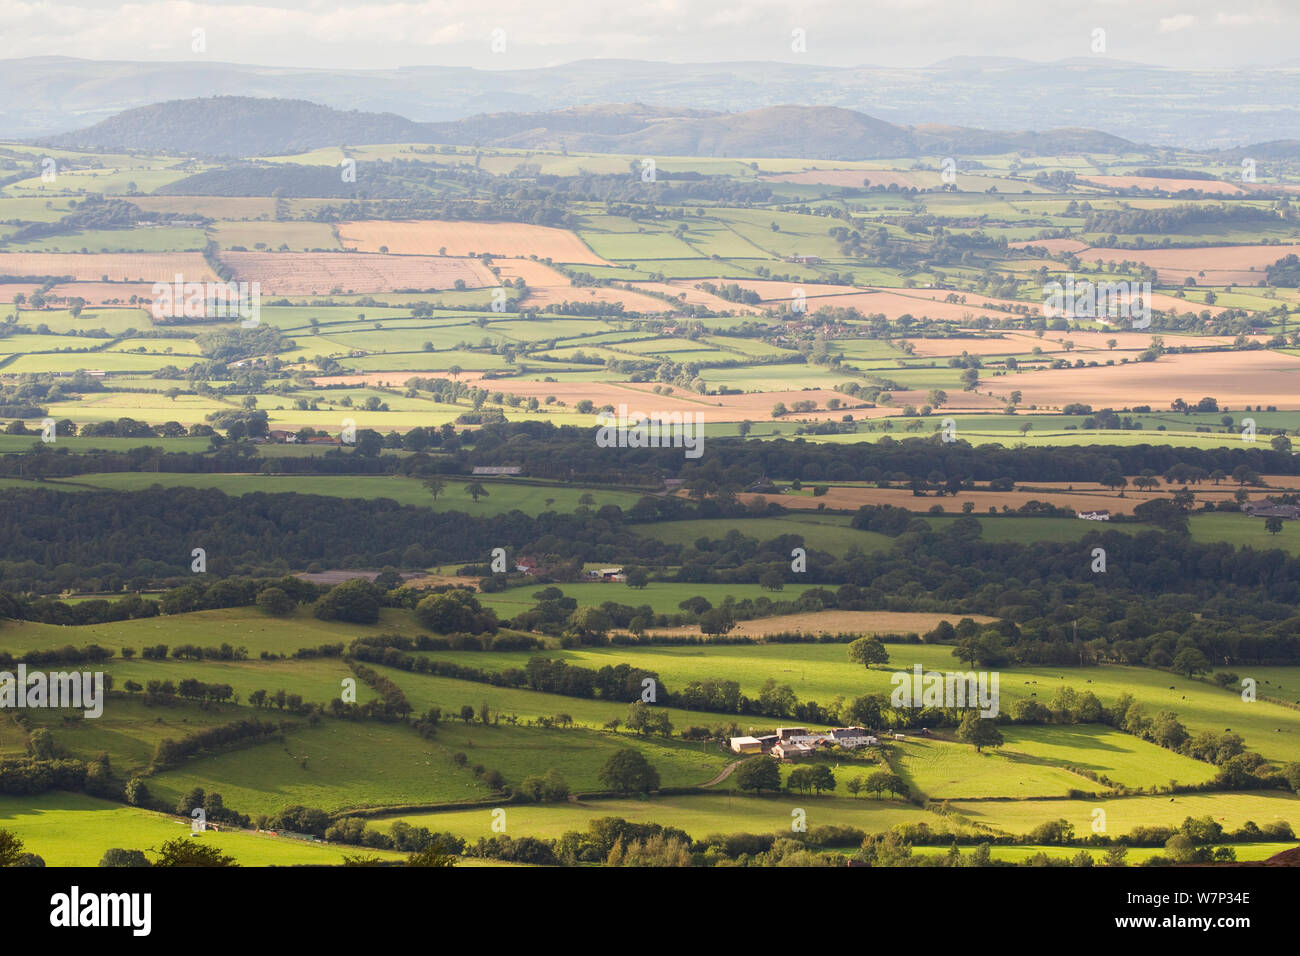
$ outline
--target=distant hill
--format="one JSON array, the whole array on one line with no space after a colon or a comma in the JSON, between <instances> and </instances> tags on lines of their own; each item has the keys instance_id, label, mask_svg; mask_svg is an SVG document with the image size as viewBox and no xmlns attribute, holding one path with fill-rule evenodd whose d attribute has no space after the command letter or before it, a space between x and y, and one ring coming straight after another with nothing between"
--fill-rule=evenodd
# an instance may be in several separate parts
<instances>
[{"instance_id":1,"label":"distant hill","mask_svg":"<svg viewBox=\"0 0 1300 956\"><path fill-rule=\"evenodd\" d=\"M1007 57L954 57L921 69L873 66L833 67L810 62L740 61L677 63L624 59L588 59L539 68L511 69L399 65L372 70L281 68L198 59L140 62L43 56L0 60L0 87L9 95L0 108L0 138L36 138L81 129L131 109L164 101L217 95L308 100L338 109L397 114L417 122L447 122L485 115L525 114L582 105L640 102L677 111L744 112L785 103L836 105L905 126L938 122L971 129L1041 129L1048 116L1053 126L1102 130L1132 140L1177 148L1229 148L1261 140L1300 137L1300 70L1216 71L1209 64L1194 70L1163 69L1101 56L1081 56L1046 63Z\"/></svg>"},{"instance_id":2,"label":"distant hill","mask_svg":"<svg viewBox=\"0 0 1300 956\"><path fill-rule=\"evenodd\" d=\"M1133 143L1110 134L1074 129L1033 132L1003 132L952 126L903 127L842 107L783 105L732 113L626 104L583 106L543 112L485 114L451 122L419 123L391 113L344 112L303 100L224 96L159 103L126 111L82 130L49 138L43 146L150 150L225 157L293 154L327 146L393 142L432 143L670 156L799 157L837 161L942 154L958 156L1004 153L1012 150L1043 154L1082 151L1117 151L1136 148Z\"/></svg>"},{"instance_id":3,"label":"distant hill","mask_svg":"<svg viewBox=\"0 0 1300 956\"><path fill-rule=\"evenodd\" d=\"M296 153L322 147L371 143L426 141L425 127L395 114L338 110L304 100L231 96L174 100L127 110L87 128L47 139L45 144L69 148L88 147L110 150L130 149L235 157Z\"/></svg>"}]
</instances>

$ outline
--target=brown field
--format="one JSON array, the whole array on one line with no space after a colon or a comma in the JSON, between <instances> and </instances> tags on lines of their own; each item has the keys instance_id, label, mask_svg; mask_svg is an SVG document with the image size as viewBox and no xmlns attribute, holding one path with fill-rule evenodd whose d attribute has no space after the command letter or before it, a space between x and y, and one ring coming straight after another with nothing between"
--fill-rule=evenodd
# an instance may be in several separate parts
<instances>
[{"instance_id":1,"label":"brown field","mask_svg":"<svg viewBox=\"0 0 1300 956\"><path fill-rule=\"evenodd\" d=\"M137 302L144 305L153 301L153 285L149 283L120 283L79 282L55 285L46 296L47 300L59 300L79 296L91 305L120 304L128 304L132 295L137 296Z\"/></svg>"},{"instance_id":2,"label":"brown field","mask_svg":"<svg viewBox=\"0 0 1300 956\"><path fill-rule=\"evenodd\" d=\"M976 317L986 315L996 318L1005 318L1009 313L996 308L984 308L985 303L992 306L1028 306L1031 313L1039 313L1039 304L1005 300L969 293L964 294L967 301L951 303L943 301L951 293L947 290L919 289L902 290L883 287L859 287L821 283L795 283L775 280L719 279L708 280L716 284L734 284L763 296L763 304L770 305L789 303L793 298L795 288L803 291L809 313L823 306L855 308L864 313L882 313L893 320L904 314L941 320L958 321L967 316ZM671 280L670 285L683 291L694 290L701 280Z\"/></svg>"},{"instance_id":3,"label":"brown field","mask_svg":"<svg viewBox=\"0 0 1300 956\"><path fill-rule=\"evenodd\" d=\"M524 258L534 255L558 262L604 265L609 263L595 254L571 231L556 228L519 223L419 220L415 221L373 221L343 222L338 224L339 237L345 247L366 252L377 252L381 246L387 246L391 254L437 255L444 246L448 256L468 256L472 254Z\"/></svg>"},{"instance_id":4,"label":"brown field","mask_svg":"<svg viewBox=\"0 0 1300 956\"><path fill-rule=\"evenodd\" d=\"M966 302L946 302L942 299L950 293L943 291L919 290L873 289L859 294L811 297L806 302L811 313L824 304L839 307L852 307L865 314L881 313L891 320L907 314L919 319L924 318L940 321L961 321L969 317L976 318L986 316L996 319L1005 318L1014 313L1000 309L984 307L1002 305L1028 307L1028 314L1039 314L1039 304L1032 302L1017 302L972 294L966 294Z\"/></svg>"},{"instance_id":5,"label":"brown field","mask_svg":"<svg viewBox=\"0 0 1300 956\"><path fill-rule=\"evenodd\" d=\"M588 302L597 301L607 303L621 302L626 310L641 312L662 312L672 308L668 303L656 298L618 287L574 287L566 275L542 263L526 259L511 258L493 261L493 265L500 270L500 278L507 282L522 277L528 289L523 305L540 307L565 302Z\"/></svg>"},{"instance_id":6,"label":"brown field","mask_svg":"<svg viewBox=\"0 0 1300 956\"><path fill-rule=\"evenodd\" d=\"M30 297L32 293L38 290L40 286L36 284L26 283L4 283L0 285L0 303L9 304L13 302L16 295L21 294L26 297Z\"/></svg>"},{"instance_id":7,"label":"brown field","mask_svg":"<svg viewBox=\"0 0 1300 956\"><path fill-rule=\"evenodd\" d=\"M931 172L926 180L918 180L916 173L882 170L827 169L813 169L790 173L764 174L758 178L765 181L863 188L864 180L869 180L870 186L889 186L926 188L937 176Z\"/></svg>"},{"instance_id":8,"label":"brown field","mask_svg":"<svg viewBox=\"0 0 1300 956\"><path fill-rule=\"evenodd\" d=\"M991 506L1001 512L1004 506L1016 509L1033 500L1070 508L1076 511L1107 510L1117 514L1129 514L1136 505L1155 498L1166 498L1182 485L1167 485L1161 480L1161 487L1148 491L1137 490L1131 485L1135 476L1128 476L1129 484L1120 498L1120 492L1092 482L1075 482L1065 485L1042 483L1023 483L1010 492L962 491L955 495L915 497L909 488L888 488L831 486L825 495L742 495L747 504L761 498L791 509L816 510L819 503L825 503L827 508L852 510L867 504L887 504L917 512L924 512L934 505L941 505L949 516L960 514L964 502L973 502L975 515L986 515ZM1295 476L1262 476L1267 488L1253 487L1249 489L1254 501L1300 488L1300 479ZM1198 501L1232 501L1238 486L1229 479L1220 484L1206 483L1190 486Z\"/></svg>"},{"instance_id":9,"label":"brown field","mask_svg":"<svg viewBox=\"0 0 1300 956\"><path fill-rule=\"evenodd\" d=\"M996 618L976 614L964 615L916 612L859 611L822 611L754 619L737 623L730 635L757 637L783 633L798 633L811 635L848 633L879 634L924 633L934 629L942 620L956 625L962 617L968 617L980 624L993 623ZM675 627L648 631L652 634L683 636L700 634L698 626Z\"/></svg>"},{"instance_id":10,"label":"brown field","mask_svg":"<svg viewBox=\"0 0 1300 956\"><path fill-rule=\"evenodd\" d=\"M1147 190L1159 190L1172 193L1187 190L1198 190L1208 195L1242 195L1247 191L1240 186L1222 181L1191 179L1176 179L1159 177L1117 176L1094 176L1080 177L1082 181L1109 188L1125 189L1132 188Z\"/></svg>"},{"instance_id":11,"label":"brown field","mask_svg":"<svg viewBox=\"0 0 1300 956\"><path fill-rule=\"evenodd\" d=\"M273 219L275 209L275 199L267 197L218 197L196 196L133 196L130 201L146 212L168 212L221 220L244 220Z\"/></svg>"},{"instance_id":12,"label":"brown field","mask_svg":"<svg viewBox=\"0 0 1300 956\"><path fill-rule=\"evenodd\" d=\"M717 312L731 312L741 314L760 314L763 310L758 307L729 301L701 290L694 288L694 280L677 285L667 282L637 281L629 283L633 288L641 288L669 295L691 305L703 306Z\"/></svg>"},{"instance_id":13,"label":"brown field","mask_svg":"<svg viewBox=\"0 0 1300 956\"><path fill-rule=\"evenodd\" d=\"M223 252L220 259L231 267L238 281L260 282L263 294L301 295L306 294L326 294L335 289L360 293L388 292L406 288L448 290L461 278L470 289L495 286L498 280L477 260L446 257L357 253L255 253Z\"/></svg>"},{"instance_id":14,"label":"brown field","mask_svg":"<svg viewBox=\"0 0 1300 956\"><path fill-rule=\"evenodd\" d=\"M110 253L92 254L0 252L0 275L70 276L77 282L102 282L105 275L110 282L172 282L179 273L188 282L219 281L200 253Z\"/></svg>"},{"instance_id":15,"label":"brown field","mask_svg":"<svg viewBox=\"0 0 1300 956\"><path fill-rule=\"evenodd\" d=\"M1166 355L1156 362L1074 369L1049 369L1011 374L995 380L998 395L1020 389L1025 404L1056 407L1083 400L1097 408L1120 408L1143 404L1165 410L1177 397L1192 402L1208 395L1237 411L1244 405L1274 405L1283 410L1300 409L1300 357L1266 350ZM981 382L981 391L987 390L989 381Z\"/></svg>"},{"instance_id":16,"label":"brown field","mask_svg":"<svg viewBox=\"0 0 1300 956\"><path fill-rule=\"evenodd\" d=\"M1181 285L1187 276L1196 279L1198 285L1256 285L1263 280L1265 268L1286 255L1300 251L1300 245L1278 245L1209 246L1196 248L1148 250L1112 249L1090 247L1078 253L1081 260L1134 261L1155 268L1162 283Z\"/></svg>"},{"instance_id":17,"label":"brown field","mask_svg":"<svg viewBox=\"0 0 1300 956\"><path fill-rule=\"evenodd\" d=\"M1125 357L1115 353L1144 351L1150 347L1153 337L1152 333L1115 331L1081 331L1077 332L1050 332L1040 338L1031 333L1005 332L1001 338L981 338L907 339L913 344L915 357L935 357L959 355L964 351L971 355L992 356L1030 353L1037 346L1046 354L1068 353L1063 343L1067 340L1074 343L1073 357L1088 356L1089 360L1105 360L1106 356ZM1235 338L1226 336L1194 336L1163 334L1163 340L1167 348L1183 347L1230 346ZM1117 344L1113 354L1106 343L1113 339Z\"/></svg>"}]
</instances>

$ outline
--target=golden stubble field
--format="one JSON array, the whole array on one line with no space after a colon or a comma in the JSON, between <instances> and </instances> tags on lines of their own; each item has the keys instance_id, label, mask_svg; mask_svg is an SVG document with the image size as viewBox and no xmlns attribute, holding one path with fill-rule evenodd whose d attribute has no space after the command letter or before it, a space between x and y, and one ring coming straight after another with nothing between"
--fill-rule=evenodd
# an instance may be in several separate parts
<instances>
[{"instance_id":1,"label":"golden stubble field","mask_svg":"<svg viewBox=\"0 0 1300 956\"><path fill-rule=\"evenodd\" d=\"M179 273L185 282L214 282L219 281L200 253L99 253L95 254L0 252L0 275L67 276L77 282L149 283L162 282L171 283Z\"/></svg>"},{"instance_id":2,"label":"golden stubble field","mask_svg":"<svg viewBox=\"0 0 1300 956\"><path fill-rule=\"evenodd\" d=\"M418 289L451 290L457 280L463 280L468 288L481 288L497 285L497 279L483 264L474 259L431 256L355 253L309 253L223 252L219 258L232 268L238 281L259 282L264 294L294 295L327 294L334 289L359 293L391 292L400 289Z\"/></svg>"},{"instance_id":3,"label":"golden stubble field","mask_svg":"<svg viewBox=\"0 0 1300 956\"><path fill-rule=\"evenodd\" d=\"M1193 403L1204 397L1212 397L1238 414L1244 405L1273 405L1282 410L1300 409L1300 357L1266 350L1193 354L1164 355L1154 362L1072 369L1047 369L1010 374L982 383L979 390L1005 396L1019 389L1024 404L1059 408L1074 402L1084 402L1096 408L1120 408L1144 405L1166 411L1177 398Z\"/></svg>"},{"instance_id":4,"label":"golden stubble field","mask_svg":"<svg viewBox=\"0 0 1300 956\"><path fill-rule=\"evenodd\" d=\"M1004 506L1016 509L1033 500L1071 508L1076 511L1105 510L1119 514L1130 514L1136 505L1157 498L1167 498L1182 486L1168 486L1161 482L1161 487L1150 491L1135 490L1132 483L1135 476L1128 476L1129 484L1120 498L1120 492L1095 483L1079 482L1058 485L1046 484L1021 484L1011 492L962 491L955 495L916 497L908 488L832 487L823 496L793 495L741 496L748 503L760 498L780 503L783 507L799 510L816 510L821 502L828 508L853 510L862 506L887 504L906 509L923 511L936 504L941 505L948 514L959 514L963 503L969 501L974 504L974 515L987 514L989 508L994 507L1000 512ZM1300 490L1300 480L1293 476L1263 476L1267 488L1249 488L1252 500ZM1190 487L1198 501L1232 501L1238 486L1229 480L1217 485L1207 482Z\"/></svg>"},{"instance_id":5,"label":"golden stubble field","mask_svg":"<svg viewBox=\"0 0 1300 956\"><path fill-rule=\"evenodd\" d=\"M378 252L381 246L386 246L390 253L409 255L438 255L442 248L448 256L490 255L494 257L527 258L532 255L563 263L608 265L608 261L598 256L577 236L568 230L522 223L422 220L407 221L362 221L340 222L337 227L340 240L345 247L364 252Z\"/></svg>"},{"instance_id":6,"label":"golden stubble field","mask_svg":"<svg viewBox=\"0 0 1300 956\"><path fill-rule=\"evenodd\" d=\"M811 635L848 633L889 634L924 633L934 629L942 620L956 625L962 617L968 617L980 624L993 623L996 618L976 614L964 615L917 612L861 611L820 611L741 621L729 632L729 636L761 637L773 634L796 633ZM700 634L699 626L653 629L649 633L659 635L683 636Z\"/></svg>"}]
</instances>

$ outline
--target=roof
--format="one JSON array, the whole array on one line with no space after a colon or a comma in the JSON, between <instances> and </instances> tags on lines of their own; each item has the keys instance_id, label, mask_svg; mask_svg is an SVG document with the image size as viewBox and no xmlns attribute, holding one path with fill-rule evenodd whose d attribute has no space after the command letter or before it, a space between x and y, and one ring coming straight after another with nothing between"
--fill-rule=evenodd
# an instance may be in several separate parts
<instances>
[{"instance_id":1,"label":"roof","mask_svg":"<svg viewBox=\"0 0 1300 956\"><path fill-rule=\"evenodd\" d=\"M522 466L475 466L472 470L472 475L517 475L522 473Z\"/></svg>"},{"instance_id":2,"label":"roof","mask_svg":"<svg viewBox=\"0 0 1300 956\"><path fill-rule=\"evenodd\" d=\"M742 736L740 737L732 737L729 742L733 747L737 745L746 745L751 744L758 745L762 742L757 738L750 736Z\"/></svg>"}]
</instances>

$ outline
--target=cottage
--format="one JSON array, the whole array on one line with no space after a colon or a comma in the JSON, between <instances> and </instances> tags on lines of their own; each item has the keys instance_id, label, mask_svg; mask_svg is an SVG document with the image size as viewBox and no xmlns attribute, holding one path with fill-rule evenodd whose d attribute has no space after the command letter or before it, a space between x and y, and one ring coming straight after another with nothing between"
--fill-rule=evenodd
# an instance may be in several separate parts
<instances>
[{"instance_id":1,"label":"cottage","mask_svg":"<svg viewBox=\"0 0 1300 956\"><path fill-rule=\"evenodd\" d=\"M859 747L872 745L878 742L875 737L869 735L863 728L837 728L829 732L826 736L830 742L845 748L852 749Z\"/></svg>"},{"instance_id":2,"label":"cottage","mask_svg":"<svg viewBox=\"0 0 1300 956\"><path fill-rule=\"evenodd\" d=\"M771 756L780 760L794 760L809 756L815 752L816 748L813 744L801 742L787 741L780 741L771 748Z\"/></svg>"}]
</instances>

